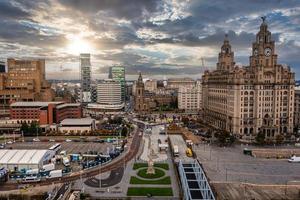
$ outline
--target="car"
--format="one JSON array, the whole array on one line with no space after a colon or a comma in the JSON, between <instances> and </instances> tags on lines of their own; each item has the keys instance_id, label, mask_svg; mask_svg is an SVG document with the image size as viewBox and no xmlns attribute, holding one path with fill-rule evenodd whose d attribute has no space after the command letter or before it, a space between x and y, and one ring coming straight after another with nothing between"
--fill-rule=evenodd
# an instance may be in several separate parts
<instances>
[{"instance_id":1,"label":"car","mask_svg":"<svg viewBox=\"0 0 300 200\"><path fill-rule=\"evenodd\" d=\"M39 138L35 138L34 137L33 142L40 142L40 139Z\"/></svg>"},{"instance_id":2,"label":"car","mask_svg":"<svg viewBox=\"0 0 300 200\"><path fill-rule=\"evenodd\" d=\"M14 142L11 141L7 141L7 144L12 144Z\"/></svg>"},{"instance_id":3,"label":"car","mask_svg":"<svg viewBox=\"0 0 300 200\"><path fill-rule=\"evenodd\" d=\"M0 149L4 149L5 148L4 144L0 144Z\"/></svg>"},{"instance_id":4,"label":"car","mask_svg":"<svg viewBox=\"0 0 300 200\"><path fill-rule=\"evenodd\" d=\"M64 141L68 142L72 142L72 140L71 139L67 139Z\"/></svg>"},{"instance_id":5,"label":"car","mask_svg":"<svg viewBox=\"0 0 300 200\"><path fill-rule=\"evenodd\" d=\"M49 139L49 142L55 142L55 140L53 139Z\"/></svg>"}]
</instances>

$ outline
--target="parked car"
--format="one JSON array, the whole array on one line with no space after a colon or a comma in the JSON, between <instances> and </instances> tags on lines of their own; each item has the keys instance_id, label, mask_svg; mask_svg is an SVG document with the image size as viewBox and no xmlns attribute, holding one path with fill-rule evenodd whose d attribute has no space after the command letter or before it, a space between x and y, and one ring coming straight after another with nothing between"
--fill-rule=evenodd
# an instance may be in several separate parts
<instances>
[{"instance_id":1,"label":"parked car","mask_svg":"<svg viewBox=\"0 0 300 200\"><path fill-rule=\"evenodd\" d=\"M40 139L36 138L35 139L34 137L33 142L40 142Z\"/></svg>"},{"instance_id":2,"label":"parked car","mask_svg":"<svg viewBox=\"0 0 300 200\"><path fill-rule=\"evenodd\" d=\"M53 139L49 139L49 142L55 142L55 140Z\"/></svg>"},{"instance_id":3,"label":"parked car","mask_svg":"<svg viewBox=\"0 0 300 200\"><path fill-rule=\"evenodd\" d=\"M71 139L67 139L64 141L68 142L72 142L72 140Z\"/></svg>"},{"instance_id":4,"label":"parked car","mask_svg":"<svg viewBox=\"0 0 300 200\"><path fill-rule=\"evenodd\" d=\"M12 144L14 142L11 141L7 141L7 144Z\"/></svg>"}]
</instances>

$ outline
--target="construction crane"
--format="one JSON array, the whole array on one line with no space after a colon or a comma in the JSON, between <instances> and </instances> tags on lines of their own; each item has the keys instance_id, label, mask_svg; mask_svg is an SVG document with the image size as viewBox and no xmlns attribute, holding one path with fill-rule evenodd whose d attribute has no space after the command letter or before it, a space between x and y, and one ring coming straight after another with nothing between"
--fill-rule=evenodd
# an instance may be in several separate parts
<instances>
[{"instance_id":1,"label":"construction crane","mask_svg":"<svg viewBox=\"0 0 300 200\"><path fill-rule=\"evenodd\" d=\"M203 75L206 70L204 63L204 59L205 58L201 57L201 64L202 62L201 71L200 71Z\"/></svg>"}]
</instances>

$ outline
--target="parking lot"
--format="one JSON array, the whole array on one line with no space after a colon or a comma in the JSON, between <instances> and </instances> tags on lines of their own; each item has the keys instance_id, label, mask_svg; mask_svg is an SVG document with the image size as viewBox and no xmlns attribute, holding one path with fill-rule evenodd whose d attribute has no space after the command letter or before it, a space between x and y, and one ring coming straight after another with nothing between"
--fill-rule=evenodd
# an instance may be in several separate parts
<instances>
[{"instance_id":1,"label":"parking lot","mask_svg":"<svg viewBox=\"0 0 300 200\"><path fill-rule=\"evenodd\" d=\"M108 150L110 150L113 148L113 144L105 142L105 143L85 142L60 142L62 147L63 148L60 149L65 151L69 154L76 153L85 153L91 151L95 151L99 153L107 154ZM6 145L6 148L19 149L47 149L52 146L59 142L17 142L15 143Z\"/></svg>"},{"instance_id":2,"label":"parking lot","mask_svg":"<svg viewBox=\"0 0 300 200\"><path fill-rule=\"evenodd\" d=\"M257 158L247 155L243 155L243 148L247 146L236 145L235 147L225 147L210 146L206 144L201 144L193 148L195 153L197 154L197 158L204 167L209 179L212 181L244 182L250 183L263 184L292 184L300 181L300 163L290 163L285 159L271 159Z\"/></svg>"}]
</instances>

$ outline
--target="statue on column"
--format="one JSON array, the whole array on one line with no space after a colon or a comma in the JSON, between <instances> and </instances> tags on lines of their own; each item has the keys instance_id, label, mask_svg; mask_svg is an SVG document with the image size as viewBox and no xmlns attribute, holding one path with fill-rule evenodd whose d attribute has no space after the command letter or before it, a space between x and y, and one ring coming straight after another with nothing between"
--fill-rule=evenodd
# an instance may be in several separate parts
<instances>
[{"instance_id":1,"label":"statue on column","mask_svg":"<svg viewBox=\"0 0 300 200\"><path fill-rule=\"evenodd\" d=\"M149 157L148 166L146 174L155 174L154 163L150 155L147 157Z\"/></svg>"},{"instance_id":2,"label":"statue on column","mask_svg":"<svg viewBox=\"0 0 300 200\"><path fill-rule=\"evenodd\" d=\"M149 136L148 151L148 159L149 157L148 162L148 168L146 174L155 174L155 170L153 166L154 164L153 159L152 161L152 156L154 153L154 151L152 147L151 148L151 143L150 134Z\"/></svg>"}]
</instances>

